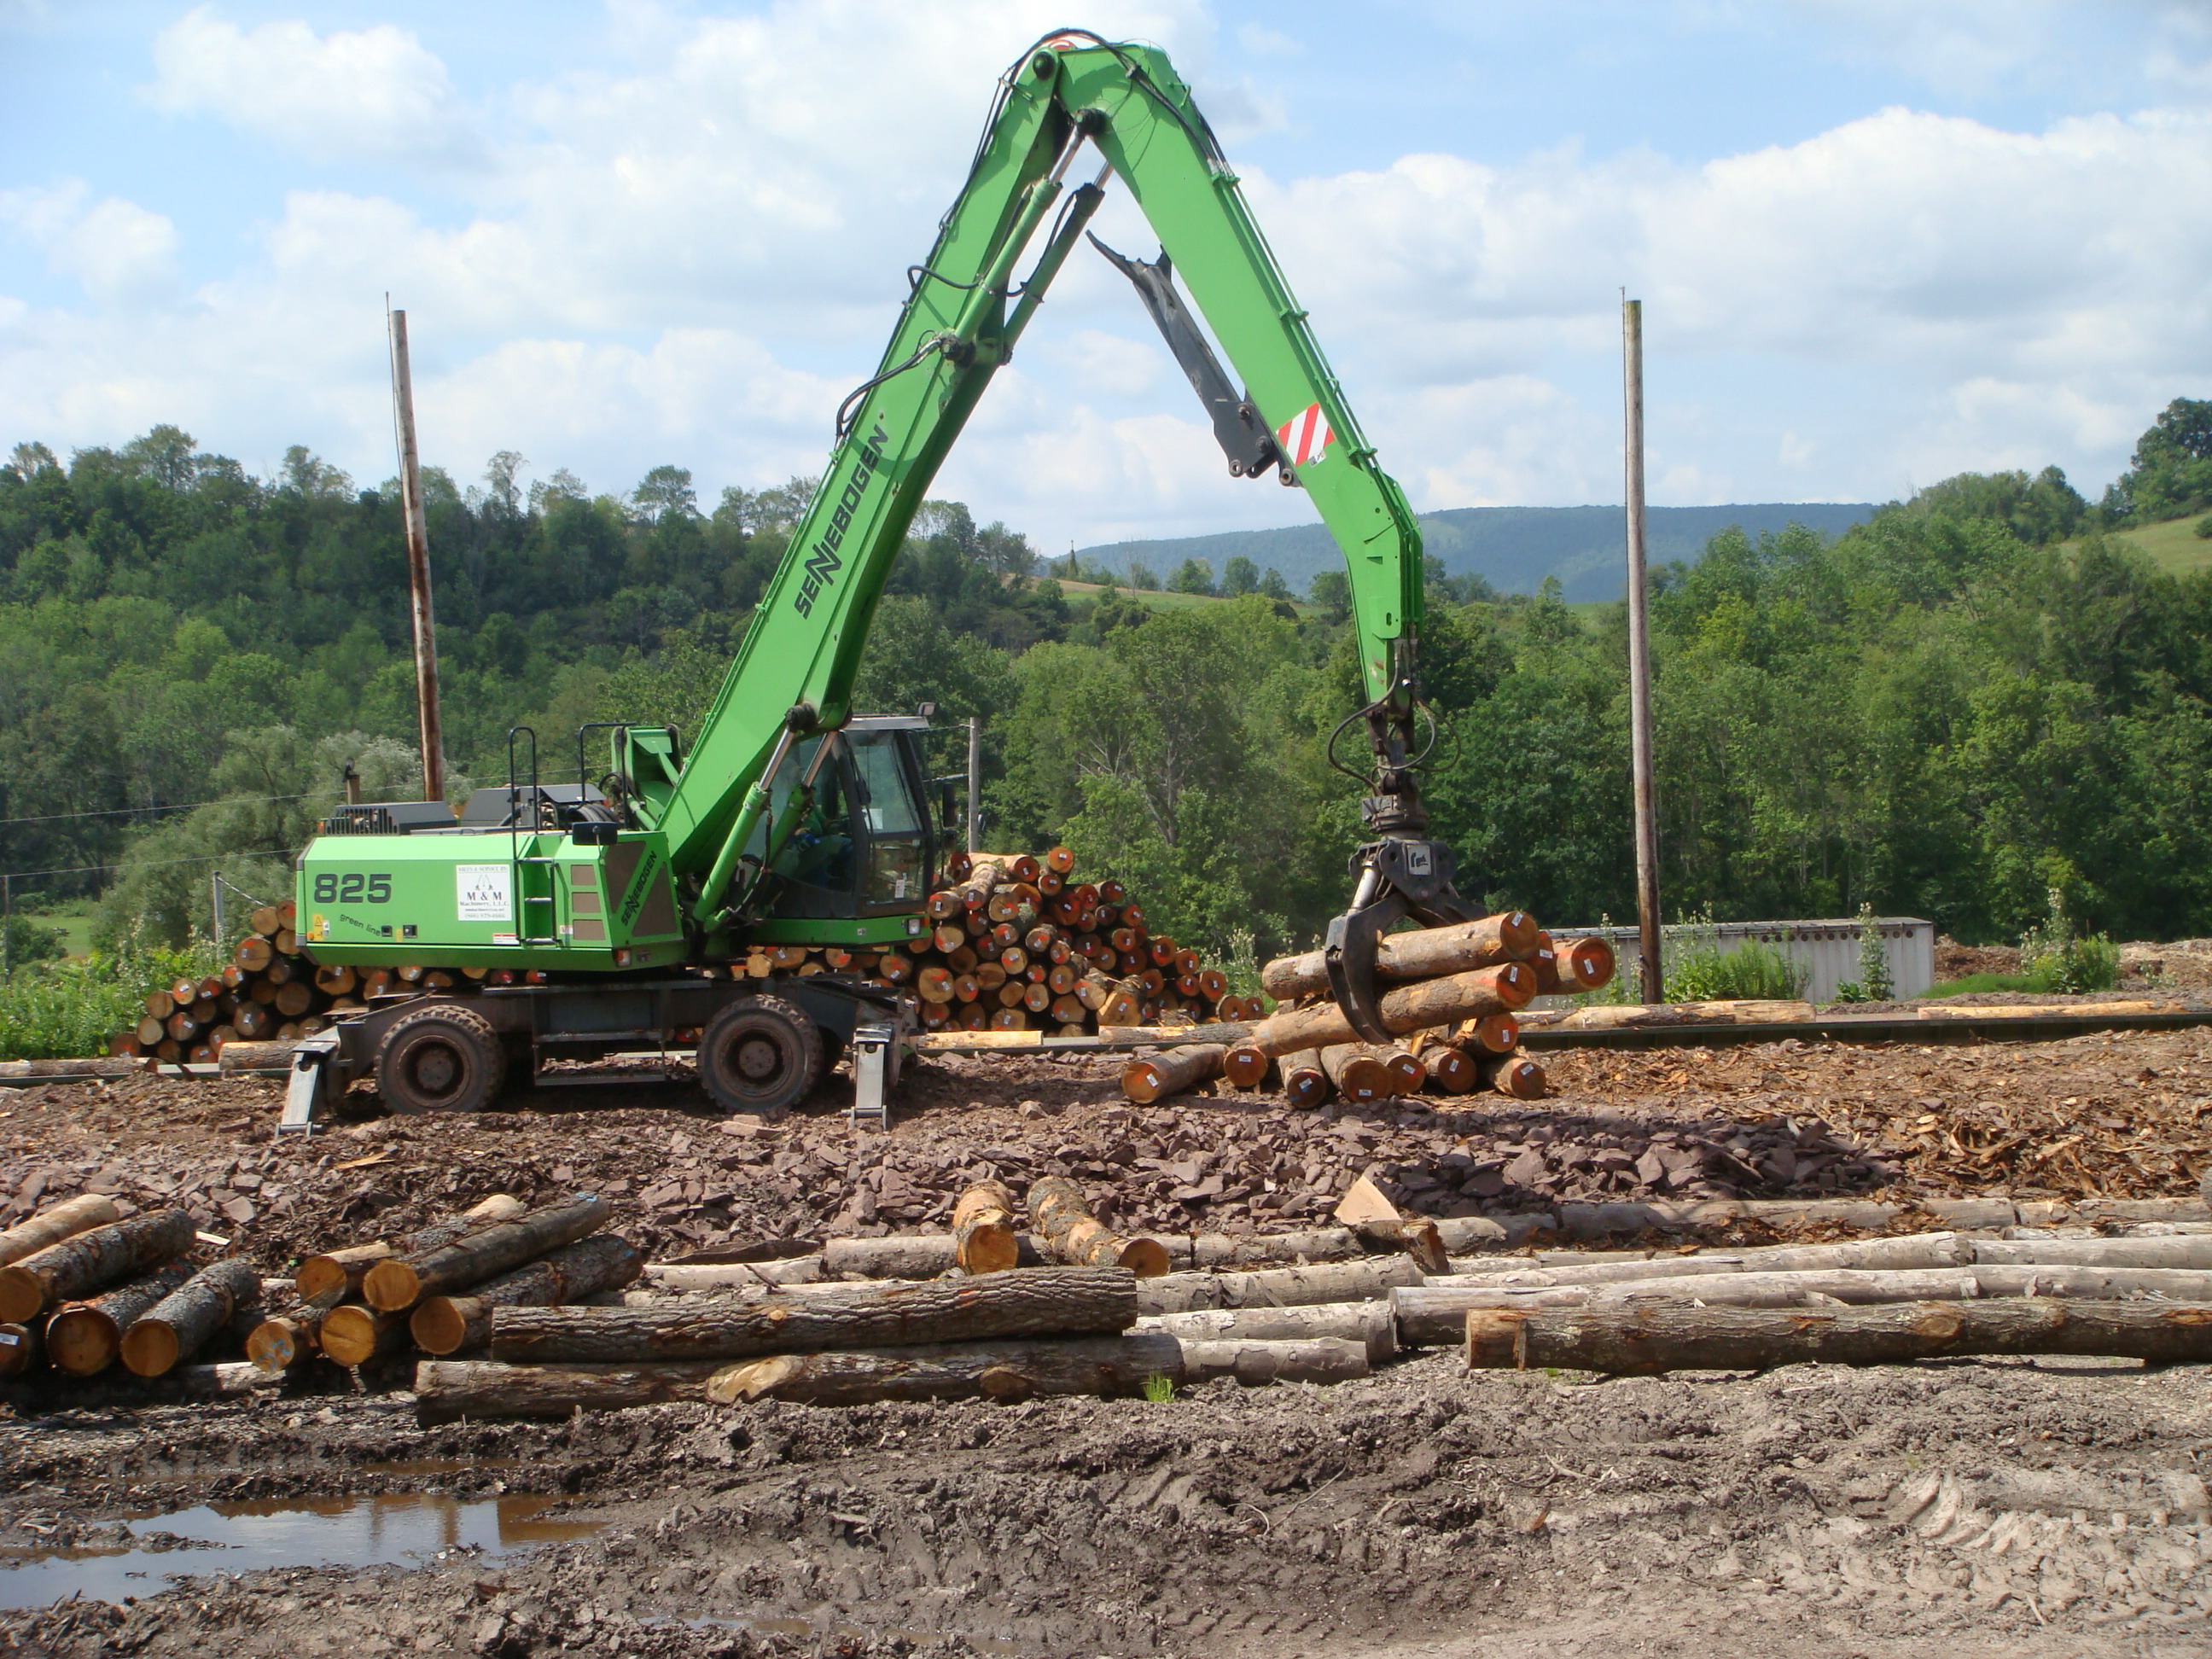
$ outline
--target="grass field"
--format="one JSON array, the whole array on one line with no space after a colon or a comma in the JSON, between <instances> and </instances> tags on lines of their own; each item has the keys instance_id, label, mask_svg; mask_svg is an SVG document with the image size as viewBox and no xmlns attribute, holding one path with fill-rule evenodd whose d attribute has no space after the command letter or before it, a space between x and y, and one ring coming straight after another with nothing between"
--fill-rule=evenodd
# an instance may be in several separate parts
<instances>
[{"instance_id":1,"label":"grass field","mask_svg":"<svg viewBox=\"0 0 2212 1659\"><path fill-rule=\"evenodd\" d=\"M2142 549L2162 569L2177 575L2212 567L2212 540L2197 536L2196 526L2204 515L2195 515L2118 533L2119 538Z\"/></svg>"}]
</instances>

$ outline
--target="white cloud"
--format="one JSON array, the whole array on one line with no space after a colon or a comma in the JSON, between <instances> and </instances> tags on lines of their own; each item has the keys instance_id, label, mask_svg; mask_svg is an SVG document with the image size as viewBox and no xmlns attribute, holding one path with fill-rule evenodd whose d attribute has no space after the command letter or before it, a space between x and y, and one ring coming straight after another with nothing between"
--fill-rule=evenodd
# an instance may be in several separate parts
<instances>
[{"instance_id":1,"label":"white cloud","mask_svg":"<svg viewBox=\"0 0 2212 1659\"><path fill-rule=\"evenodd\" d=\"M0 192L0 222L12 222L22 234L45 252L50 269L75 278L91 298L106 306L128 307L149 303L171 294L176 287L178 235L170 219L114 196L88 203L89 190L78 179L54 187Z\"/></svg>"},{"instance_id":2,"label":"white cloud","mask_svg":"<svg viewBox=\"0 0 2212 1659\"><path fill-rule=\"evenodd\" d=\"M466 110L442 62L412 34L387 24L319 36L303 21L286 19L244 31L202 4L161 33L153 45L156 78L145 94L155 106L173 113L213 115L317 160L465 159L477 149Z\"/></svg>"}]
</instances>

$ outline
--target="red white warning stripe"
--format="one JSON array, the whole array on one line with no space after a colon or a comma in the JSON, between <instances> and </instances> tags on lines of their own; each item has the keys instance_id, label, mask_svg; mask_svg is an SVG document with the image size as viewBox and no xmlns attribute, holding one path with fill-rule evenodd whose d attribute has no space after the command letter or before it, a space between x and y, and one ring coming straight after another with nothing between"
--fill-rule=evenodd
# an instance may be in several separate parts
<instances>
[{"instance_id":1,"label":"red white warning stripe","mask_svg":"<svg viewBox=\"0 0 2212 1659\"><path fill-rule=\"evenodd\" d=\"M1319 461L1334 435L1320 405L1316 401L1277 430L1279 444L1293 466L1301 467Z\"/></svg>"}]
</instances>

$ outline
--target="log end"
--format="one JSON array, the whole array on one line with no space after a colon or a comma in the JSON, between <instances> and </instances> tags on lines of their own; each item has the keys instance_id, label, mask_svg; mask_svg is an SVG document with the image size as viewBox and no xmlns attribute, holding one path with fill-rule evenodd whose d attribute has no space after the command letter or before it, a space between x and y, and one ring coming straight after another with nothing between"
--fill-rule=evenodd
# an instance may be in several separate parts
<instances>
[{"instance_id":1,"label":"log end","mask_svg":"<svg viewBox=\"0 0 2212 1659\"><path fill-rule=\"evenodd\" d=\"M465 1342L468 1322L465 1310L456 1306L456 1297L434 1296L426 1299L412 1310L409 1323L410 1335L416 1346L431 1354L443 1356L454 1352Z\"/></svg>"},{"instance_id":2,"label":"log end","mask_svg":"<svg viewBox=\"0 0 2212 1659\"><path fill-rule=\"evenodd\" d=\"M117 1358L120 1335L108 1315L85 1306L64 1307L47 1322L44 1336L47 1352L55 1368L73 1377L90 1377L106 1369Z\"/></svg>"},{"instance_id":3,"label":"log end","mask_svg":"<svg viewBox=\"0 0 2212 1659\"><path fill-rule=\"evenodd\" d=\"M732 1364L715 1372L706 1383L706 1399L712 1404L727 1405L754 1402L802 1374L806 1365L803 1356L782 1355Z\"/></svg>"},{"instance_id":4,"label":"log end","mask_svg":"<svg viewBox=\"0 0 2212 1659\"><path fill-rule=\"evenodd\" d=\"M1466 1316L1466 1352L1468 1369L1526 1369L1525 1314L1517 1310L1498 1309L1473 1309Z\"/></svg>"},{"instance_id":5,"label":"log end","mask_svg":"<svg viewBox=\"0 0 2212 1659\"><path fill-rule=\"evenodd\" d=\"M0 1377L14 1376L28 1371L35 1364L40 1350L39 1334L22 1324L0 1325Z\"/></svg>"},{"instance_id":6,"label":"log end","mask_svg":"<svg viewBox=\"0 0 2212 1659\"><path fill-rule=\"evenodd\" d=\"M362 1293L370 1307L383 1312L399 1312L412 1307L421 1295L421 1281L416 1269L403 1260L389 1259L374 1263L362 1277Z\"/></svg>"},{"instance_id":7,"label":"log end","mask_svg":"<svg viewBox=\"0 0 2212 1659\"><path fill-rule=\"evenodd\" d=\"M374 1355L380 1334L379 1322L370 1310L357 1304L345 1304L331 1310L322 1322L318 1337L323 1352L336 1363L349 1367L363 1364Z\"/></svg>"},{"instance_id":8,"label":"log end","mask_svg":"<svg viewBox=\"0 0 2212 1659\"><path fill-rule=\"evenodd\" d=\"M28 1323L43 1310L46 1299L45 1286L37 1276L19 1265L0 1268L0 1323Z\"/></svg>"},{"instance_id":9,"label":"log end","mask_svg":"<svg viewBox=\"0 0 2212 1659\"><path fill-rule=\"evenodd\" d=\"M264 1320L246 1337L245 1347L248 1360L264 1372L283 1373L305 1357L307 1348L305 1330L298 1322L285 1317Z\"/></svg>"},{"instance_id":10,"label":"log end","mask_svg":"<svg viewBox=\"0 0 2212 1659\"><path fill-rule=\"evenodd\" d=\"M301 1261L295 1275L295 1290L302 1301L312 1302L334 1290L343 1287L348 1282L344 1266L328 1255L310 1256Z\"/></svg>"},{"instance_id":11,"label":"log end","mask_svg":"<svg viewBox=\"0 0 2212 1659\"><path fill-rule=\"evenodd\" d=\"M1116 1265L1128 1269L1139 1279L1164 1277L1170 1271L1170 1259L1167 1248L1159 1241L1147 1237L1124 1240L1116 1257Z\"/></svg>"},{"instance_id":12,"label":"log end","mask_svg":"<svg viewBox=\"0 0 2212 1659\"><path fill-rule=\"evenodd\" d=\"M971 1275L1009 1270L1019 1265L1019 1237L1010 1221L975 1224L969 1227L960 1239L956 1258L962 1269Z\"/></svg>"},{"instance_id":13,"label":"log end","mask_svg":"<svg viewBox=\"0 0 2212 1659\"><path fill-rule=\"evenodd\" d=\"M1155 1103L1162 1092L1163 1082L1160 1068L1150 1059L1134 1060L1124 1069L1120 1080L1124 1097L1133 1103L1144 1104Z\"/></svg>"},{"instance_id":14,"label":"log end","mask_svg":"<svg viewBox=\"0 0 2212 1659\"><path fill-rule=\"evenodd\" d=\"M137 1376L149 1378L162 1376L175 1367L181 1356L177 1332L165 1321L142 1319L133 1323L124 1334L120 1344L120 1356L126 1368Z\"/></svg>"}]
</instances>

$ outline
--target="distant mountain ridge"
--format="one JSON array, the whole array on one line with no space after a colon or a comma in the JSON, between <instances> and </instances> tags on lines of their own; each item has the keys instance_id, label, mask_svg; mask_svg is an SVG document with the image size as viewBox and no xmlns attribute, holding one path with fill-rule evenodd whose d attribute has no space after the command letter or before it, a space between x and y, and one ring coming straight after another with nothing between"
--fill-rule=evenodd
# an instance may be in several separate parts
<instances>
[{"instance_id":1,"label":"distant mountain ridge","mask_svg":"<svg viewBox=\"0 0 2212 1659\"><path fill-rule=\"evenodd\" d=\"M1570 602L1618 599L1625 590L1626 535L1622 508L1617 505L1566 507L1495 507L1452 509L1419 515L1426 548L1453 575L1480 574L1502 592L1535 592L1547 576L1556 576ZM1325 526L1317 522L1276 529L1105 544L1079 550L1083 558L1120 572L1139 561L1164 580L1187 557L1206 560L1218 578L1229 559L1242 555L1264 570L1272 565L1300 592L1322 569L1340 568L1340 556ZM1710 538L1733 526L1753 538L1798 522L1832 539L1875 513L1874 503L1737 503L1647 509L1648 556L1653 564L1698 559Z\"/></svg>"}]
</instances>

